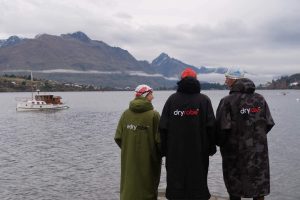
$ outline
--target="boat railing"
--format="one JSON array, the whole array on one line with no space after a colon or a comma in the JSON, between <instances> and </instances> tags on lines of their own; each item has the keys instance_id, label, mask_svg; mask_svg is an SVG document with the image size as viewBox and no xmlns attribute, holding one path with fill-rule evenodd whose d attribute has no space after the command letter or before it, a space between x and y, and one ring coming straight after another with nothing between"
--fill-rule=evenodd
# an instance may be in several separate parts
<instances>
[{"instance_id":1,"label":"boat railing","mask_svg":"<svg viewBox=\"0 0 300 200\"><path fill-rule=\"evenodd\" d=\"M15 101L21 102L25 102L31 100L32 100L32 98L26 97L15 97Z\"/></svg>"}]
</instances>

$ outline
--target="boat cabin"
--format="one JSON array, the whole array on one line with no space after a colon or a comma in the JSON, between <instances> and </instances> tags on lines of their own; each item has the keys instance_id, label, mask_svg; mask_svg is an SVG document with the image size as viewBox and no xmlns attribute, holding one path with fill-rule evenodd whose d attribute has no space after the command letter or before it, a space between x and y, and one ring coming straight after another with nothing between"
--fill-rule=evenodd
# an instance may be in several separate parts
<instances>
[{"instance_id":1,"label":"boat cabin","mask_svg":"<svg viewBox=\"0 0 300 200\"><path fill-rule=\"evenodd\" d=\"M35 98L35 100L39 101L43 101L47 103L48 104L62 104L61 99L63 99L59 96L49 95L36 95Z\"/></svg>"},{"instance_id":2,"label":"boat cabin","mask_svg":"<svg viewBox=\"0 0 300 200\"><path fill-rule=\"evenodd\" d=\"M32 100L33 101L28 101L26 104L27 107L29 103L30 106L31 104L36 105L46 105L46 102L42 101Z\"/></svg>"}]
</instances>

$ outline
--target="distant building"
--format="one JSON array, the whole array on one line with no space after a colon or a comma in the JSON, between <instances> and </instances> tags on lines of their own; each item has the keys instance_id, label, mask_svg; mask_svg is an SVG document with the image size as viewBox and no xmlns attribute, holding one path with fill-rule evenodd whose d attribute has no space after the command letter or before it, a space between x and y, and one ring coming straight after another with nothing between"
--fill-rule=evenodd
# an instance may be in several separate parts
<instances>
[{"instance_id":1,"label":"distant building","mask_svg":"<svg viewBox=\"0 0 300 200\"><path fill-rule=\"evenodd\" d=\"M123 89L127 90L130 90L131 88L128 86Z\"/></svg>"},{"instance_id":2,"label":"distant building","mask_svg":"<svg viewBox=\"0 0 300 200\"><path fill-rule=\"evenodd\" d=\"M290 86L295 86L299 85L299 82L293 82L288 85Z\"/></svg>"}]
</instances>

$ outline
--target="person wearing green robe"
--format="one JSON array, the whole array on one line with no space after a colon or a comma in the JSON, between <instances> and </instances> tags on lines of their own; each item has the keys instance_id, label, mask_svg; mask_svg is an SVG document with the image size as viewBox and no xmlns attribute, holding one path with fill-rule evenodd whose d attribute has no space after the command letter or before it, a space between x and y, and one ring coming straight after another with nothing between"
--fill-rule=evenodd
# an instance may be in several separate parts
<instances>
[{"instance_id":1,"label":"person wearing green robe","mask_svg":"<svg viewBox=\"0 0 300 200\"><path fill-rule=\"evenodd\" d=\"M158 193L158 187L160 179L161 167L160 144L160 136L158 131L158 127L160 116L158 112L154 110L151 102L153 98L153 89L146 85L139 85L135 91L135 99L130 102L128 109L124 111L119 121L115 135L115 141L121 150L121 172L120 195L120 200L156 200Z\"/></svg>"}]
</instances>

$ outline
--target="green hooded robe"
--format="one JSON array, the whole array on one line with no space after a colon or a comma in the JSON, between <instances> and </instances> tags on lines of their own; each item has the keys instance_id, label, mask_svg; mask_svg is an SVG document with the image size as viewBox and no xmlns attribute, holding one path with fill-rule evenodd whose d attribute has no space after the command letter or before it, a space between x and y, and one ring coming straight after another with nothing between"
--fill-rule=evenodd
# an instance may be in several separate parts
<instances>
[{"instance_id":1,"label":"green hooded robe","mask_svg":"<svg viewBox=\"0 0 300 200\"><path fill-rule=\"evenodd\" d=\"M160 179L161 166L160 145L160 138L158 130L158 125L160 117L159 113L153 110L151 102L147 101L145 97L138 97L131 101L129 107L122 115L119 122L114 139L121 149L121 169L120 200L157 200L158 187Z\"/></svg>"}]
</instances>

